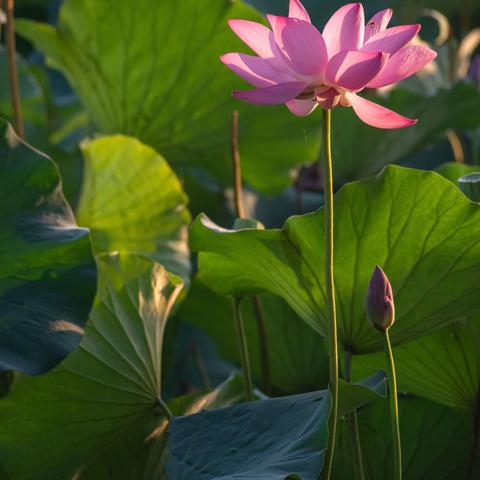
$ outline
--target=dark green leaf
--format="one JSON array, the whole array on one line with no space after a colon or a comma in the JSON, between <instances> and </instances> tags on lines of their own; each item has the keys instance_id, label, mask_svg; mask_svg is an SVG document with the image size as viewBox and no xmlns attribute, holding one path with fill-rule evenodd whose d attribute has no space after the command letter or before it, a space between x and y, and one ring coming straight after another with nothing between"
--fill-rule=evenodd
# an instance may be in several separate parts
<instances>
[{"instance_id":1,"label":"dark green leaf","mask_svg":"<svg viewBox=\"0 0 480 480\"><path fill-rule=\"evenodd\" d=\"M442 91L433 97L424 98L402 90L395 90L388 99L371 98L379 103L410 118L415 118L419 120L414 127L387 131L370 127L359 120L351 109L337 108L332 112L332 140L334 147L334 169L335 183L340 186L345 182L376 173L387 164L396 163L410 154L440 133L450 128L463 129L479 127L480 123L480 96L474 86L459 84L450 90Z\"/></svg>"},{"instance_id":2,"label":"dark green leaf","mask_svg":"<svg viewBox=\"0 0 480 480\"><path fill-rule=\"evenodd\" d=\"M434 403L422 399L407 397L400 397L399 408L404 478L410 480L457 480L465 478L465 467L473 439L472 428L472 417ZM367 406L359 412L359 424L365 473L365 478L369 480L383 480L393 478L393 453L389 401L378 401ZM336 480L351 480L354 473L348 441L348 425L341 420L339 431L339 442L336 449L335 464L333 476ZM478 462L473 478L478 478L480 462Z\"/></svg>"},{"instance_id":3,"label":"dark green leaf","mask_svg":"<svg viewBox=\"0 0 480 480\"><path fill-rule=\"evenodd\" d=\"M342 416L353 410L378 399L378 397L386 397L387 393L386 388L386 377L384 371L378 371L367 378L356 383L347 383L341 379L339 381L339 416Z\"/></svg>"},{"instance_id":4,"label":"dark green leaf","mask_svg":"<svg viewBox=\"0 0 480 480\"><path fill-rule=\"evenodd\" d=\"M210 480L229 478L253 478L261 480L296 478L303 480L317 480L321 472L328 435L328 419L330 412L330 393L324 390L305 394L258 401L175 419L170 429L171 457L166 467L171 479ZM358 384L341 383L340 392L339 417L353 410L385 395L385 376L381 372Z\"/></svg>"},{"instance_id":5,"label":"dark green leaf","mask_svg":"<svg viewBox=\"0 0 480 480\"><path fill-rule=\"evenodd\" d=\"M143 451L145 440L155 437L156 429L163 429L165 420L158 406L157 398L161 393L161 354L163 331L172 305L181 288L176 279L170 278L162 266L144 257L128 254L118 254L99 257L99 290L83 340L78 350L53 371L42 377L24 378L16 383L11 393L2 400L2 419L0 431L0 461L14 480L62 479L71 478L77 472L97 459L117 454L121 458L125 448L116 449L120 440L128 445L134 455ZM131 478L130 471L126 470L124 478ZM27 450L30 458L24 461Z\"/></svg>"},{"instance_id":6,"label":"dark green leaf","mask_svg":"<svg viewBox=\"0 0 480 480\"><path fill-rule=\"evenodd\" d=\"M167 423L164 421L154 430L145 443L137 446L133 445L125 438L119 438L114 447L99 455L94 462L83 471L79 480L167 480L165 469L165 464L168 453L167 448ZM173 415L183 415L192 414L205 409L209 410L234 404L244 400L244 383L240 375L235 375L210 392L206 393L197 393L175 398L168 403Z\"/></svg>"},{"instance_id":7,"label":"dark green leaf","mask_svg":"<svg viewBox=\"0 0 480 480\"><path fill-rule=\"evenodd\" d=\"M478 392L480 392L480 318L477 314L475 318L457 322L431 334L394 349L394 355L399 385L400 389L457 409L473 412L478 408ZM362 376L369 373L372 369L381 368L384 364L384 356L379 354L356 357L353 364L357 376Z\"/></svg>"},{"instance_id":8,"label":"dark green leaf","mask_svg":"<svg viewBox=\"0 0 480 480\"><path fill-rule=\"evenodd\" d=\"M463 164L455 162L449 162L441 165L434 170L449 180L457 186L458 186L458 179L463 176L472 173L480 171L480 166L471 165Z\"/></svg>"},{"instance_id":9,"label":"dark green leaf","mask_svg":"<svg viewBox=\"0 0 480 480\"><path fill-rule=\"evenodd\" d=\"M269 361L272 387L283 394L291 394L321 389L326 387L328 380L328 357L325 351L323 338L302 321L283 300L272 295L261 295L261 301L263 306L269 356ZM178 316L183 320L201 329L213 338L218 346L220 355L230 361L240 364L240 358L232 309L231 299L217 295L209 289L197 276L192 284L187 297L179 309ZM259 385L261 371L258 327L252 300L246 297L242 302L242 309L248 342L249 354L254 374Z\"/></svg>"},{"instance_id":10,"label":"dark green leaf","mask_svg":"<svg viewBox=\"0 0 480 480\"><path fill-rule=\"evenodd\" d=\"M254 478L258 480L283 480L292 475L303 480L317 480L322 468L324 453L328 436L327 423L330 410L330 397L326 391L258 401L174 419L170 429L170 458L167 464L167 471L171 479L214 480L222 478Z\"/></svg>"},{"instance_id":11,"label":"dark green leaf","mask_svg":"<svg viewBox=\"0 0 480 480\"><path fill-rule=\"evenodd\" d=\"M52 368L79 345L83 333L83 329L94 298L96 285L96 271L88 230L77 227L72 211L63 197L58 171L53 162L38 151L21 142L5 122L0 122L0 340L0 370L19 370L28 374L41 374Z\"/></svg>"}]
</instances>

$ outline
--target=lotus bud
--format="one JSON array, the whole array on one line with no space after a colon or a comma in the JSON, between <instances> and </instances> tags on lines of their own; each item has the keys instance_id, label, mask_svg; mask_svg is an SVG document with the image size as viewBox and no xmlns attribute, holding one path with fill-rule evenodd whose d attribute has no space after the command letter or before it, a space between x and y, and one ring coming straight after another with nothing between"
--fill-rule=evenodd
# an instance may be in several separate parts
<instances>
[{"instance_id":1,"label":"lotus bud","mask_svg":"<svg viewBox=\"0 0 480 480\"><path fill-rule=\"evenodd\" d=\"M372 325L379 331L383 332L389 329L395 321L395 312L393 294L391 285L386 275L381 268L377 265L374 270L371 277L366 302L367 316Z\"/></svg>"}]
</instances>

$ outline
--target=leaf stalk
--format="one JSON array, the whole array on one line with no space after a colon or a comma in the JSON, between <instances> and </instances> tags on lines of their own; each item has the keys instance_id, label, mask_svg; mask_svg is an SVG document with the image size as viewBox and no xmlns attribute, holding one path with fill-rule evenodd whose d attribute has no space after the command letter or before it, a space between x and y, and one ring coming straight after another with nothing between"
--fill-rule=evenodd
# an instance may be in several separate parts
<instances>
[{"instance_id":1,"label":"leaf stalk","mask_svg":"<svg viewBox=\"0 0 480 480\"><path fill-rule=\"evenodd\" d=\"M10 89L12 107L14 115L14 120L15 130L17 134L21 139L25 139L25 134L21 104L20 90L19 86L16 59L16 46L15 37L14 14L14 0L7 0L6 13L7 18L6 33L7 58L8 64L8 73Z\"/></svg>"}]
</instances>

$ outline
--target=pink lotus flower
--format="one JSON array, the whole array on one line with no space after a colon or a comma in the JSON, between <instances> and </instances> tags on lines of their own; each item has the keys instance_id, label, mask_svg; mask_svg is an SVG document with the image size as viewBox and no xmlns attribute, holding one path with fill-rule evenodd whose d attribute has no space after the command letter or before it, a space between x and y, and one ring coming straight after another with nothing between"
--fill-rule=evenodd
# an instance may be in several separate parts
<instances>
[{"instance_id":1,"label":"pink lotus flower","mask_svg":"<svg viewBox=\"0 0 480 480\"><path fill-rule=\"evenodd\" d=\"M311 24L309 15L299 0L290 0L289 17L267 15L272 30L260 24L244 20L232 20L228 23L238 37L250 47L258 56L254 56L241 53L229 53L222 56L220 60L235 73L257 88L253 90L232 92L235 97L256 104L285 104L294 115L307 116L319 105L324 109L331 109L338 105L351 106L362 121L374 127L390 129L410 126L416 122L361 97L357 94L365 88L377 88L393 84L415 73L436 57L436 53L427 47L409 44L420 29L420 25L409 25L386 28L393 14L391 9L378 12L365 26L363 6L359 3L347 4L335 12L321 33Z\"/></svg>"}]
</instances>

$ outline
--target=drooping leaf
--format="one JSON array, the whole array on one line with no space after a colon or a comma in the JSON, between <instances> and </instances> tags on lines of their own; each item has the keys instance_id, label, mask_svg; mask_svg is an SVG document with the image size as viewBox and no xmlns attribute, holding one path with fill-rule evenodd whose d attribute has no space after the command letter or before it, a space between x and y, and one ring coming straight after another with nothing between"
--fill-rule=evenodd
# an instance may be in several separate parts
<instances>
[{"instance_id":1,"label":"drooping leaf","mask_svg":"<svg viewBox=\"0 0 480 480\"><path fill-rule=\"evenodd\" d=\"M170 458L167 465L167 473L174 479L211 480L227 478L253 478L261 480L271 480L293 478L304 480L317 480L321 471L328 438L328 419L330 412L330 395L327 390L309 393L257 401L174 419L170 429ZM339 417L385 395L385 375L381 372L358 384L347 384L342 381L339 409Z\"/></svg>"},{"instance_id":2,"label":"drooping leaf","mask_svg":"<svg viewBox=\"0 0 480 480\"><path fill-rule=\"evenodd\" d=\"M190 215L186 207L187 199L178 179L164 159L151 148L130 137L117 135L104 137L82 143L82 150L85 160L85 166L83 186L78 208L78 223L91 229L94 248L97 253L105 253L117 251L127 251L146 255L159 262L168 270L182 276L186 281L190 272L190 261L187 240L187 226L190 221Z\"/></svg>"},{"instance_id":3,"label":"drooping leaf","mask_svg":"<svg viewBox=\"0 0 480 480\"><path fill-rule=\"evenodd\" d=\"M399 397L399 409L404 478L411 480L433 479L438 480L456 480L465 478L467 460L470 454L473 437L472 430L473 418L469 415L462 414L451 409L423 399L408 397ZM358 413L365 477L369 480L383 480L393 477L393 452L389 401L380 401L369 404ZM337 480L351 480L354 472L348 440L348 425L340 420L339 439L336 450L333 478ZM480 462L477 461L473 478L477 478L480 473Z\"/></svg>"},{"instance_id":4,"label":"drooping leaf","mask_svg":"<svg viewBox=\"0 0 480 480\"><path fill-rule=\"evenodd\" d=\"M31 375L43 373L54 367L79 345L83 332L83 328L94 298L96 286L96 265L92 254L89 232L77 226L72 211L63 196L58 170L52 161L38 151L21 142L5 122L0 122L0 370L18 370Z\"/></svg>"},{"instance_id":5,"label":"drooping leaf","mask_svg":"<svg viewBox=\"0 0 480 480\"><path fill-rule=\"evenodd\" d=\"M325 351L323 338L315 331L303 322L282 299L271 295L261 295L268 347L271 385L275 390L284 394L292 394L325 388L328 382L328 357ZM240 358L232 311L231 299L216 294L205 285L197 276L192 283L188 296L179 309L178 316L183 320L199 328L212 337L218 346L220 355L228 360L240 364ZM257 321L253 304L251 298L245 298L242 302L242 309L248 342L249 354L254 376L260 380L261 371L259 337Z\"/></svg>"},{"instance_id":6,"label":"drooping leaf","mask_svg":"<svg viewBox=\"0 0 480 480\"><path fill-rule=\"evenodd\" d=\"M237 101L230 96L232 90L249 87L219 62L219 56L230 51L248 51L228 27L227 19L240 18L263 22L263 17L252 8L239 1L219 0L184 0L180 2L143 0L133 3L129 0L118 0L113 8L108 2L76 1L69 0L62 5L58 28L29 21L17 21L17 30L46 54L52 65L64 73L84 103L100 130L105 133L122 133L134 136L157 149L176 167L201 167L221 181L230 183L230 124L233 109L239 110L242 165L245 179L255 187L267 192L279 191L292 181L288 172L293 166L314 160L317 154L319 115L301 120L290 114L284 106L260 108Z\"/></svg>"},{"instance_id":7,"label":"drooping leaf","mask_svg":"<svg viewBox=\"0 0 480 480\"><path fill-rule=\"evenodd\" d=\"M480 283L471 280L480 277L480 207L467 199L455 186L437 174L391 166L375 177L347 185L337 193L335 201L335 279L338 307L337 313L339 340L344 347L356 353L366 353L382 349L382 339L365 318L364 303L370 276L375 265L380 265L388 275L394 290L397 318L391 332L393 343L398 344L411 340L443 326L467 314L480 311ZM325 334L327 327L324 291L323 236L323 208L316 213L290 218L282 230L253 230L233 231L220 228L204 217L197 218L192 229L192 248L200 252L200 274L209 286L222 294L238 294L264 290L283 297L302 319L321 334Z\"/></svg>"},{"instance_id":8,"label":"drooping leaf","mask_svg":"<svg viewBox=\"0 0 480 480\"><path fill-rule=\"evenodd\" d=\"M423 337L394 349L394 355L399 387L402 390L415 394L442 404L472 413L478 409L480 386L480 318L478 315L473 318L457 322L429 335ZM384 358L377 354L356 357L353 363L356 373L360 378L374 369L381 368L384 363Z\"/></svg>"},{"instance_id":9,"label":"drooping leaf","mask_svg":"<svg viewBox=\"0 0 480 480\"><path fill-rule=\"evenodd\" d=\"M0 441L0 461L9 475L17 480L48 478L52 480L69 478L98 459L124 452L124 447L117 451L118 442L127 444L134 455L140 455L148 438L155 438L156 428L161 428L165 419L159 409L157 400L161 392L161 355L163 331L170 310L181 288L177 280L170 277L162 266L142 256L122 253L98 258L100 280L98 295L88 323L85 336L78 350L47 375L33 378L22 378L1 402ZM131 478L132 471L126 470L124 478ZM29 462L24 460L28 450Z\"/></svg>"}]
</instances>

